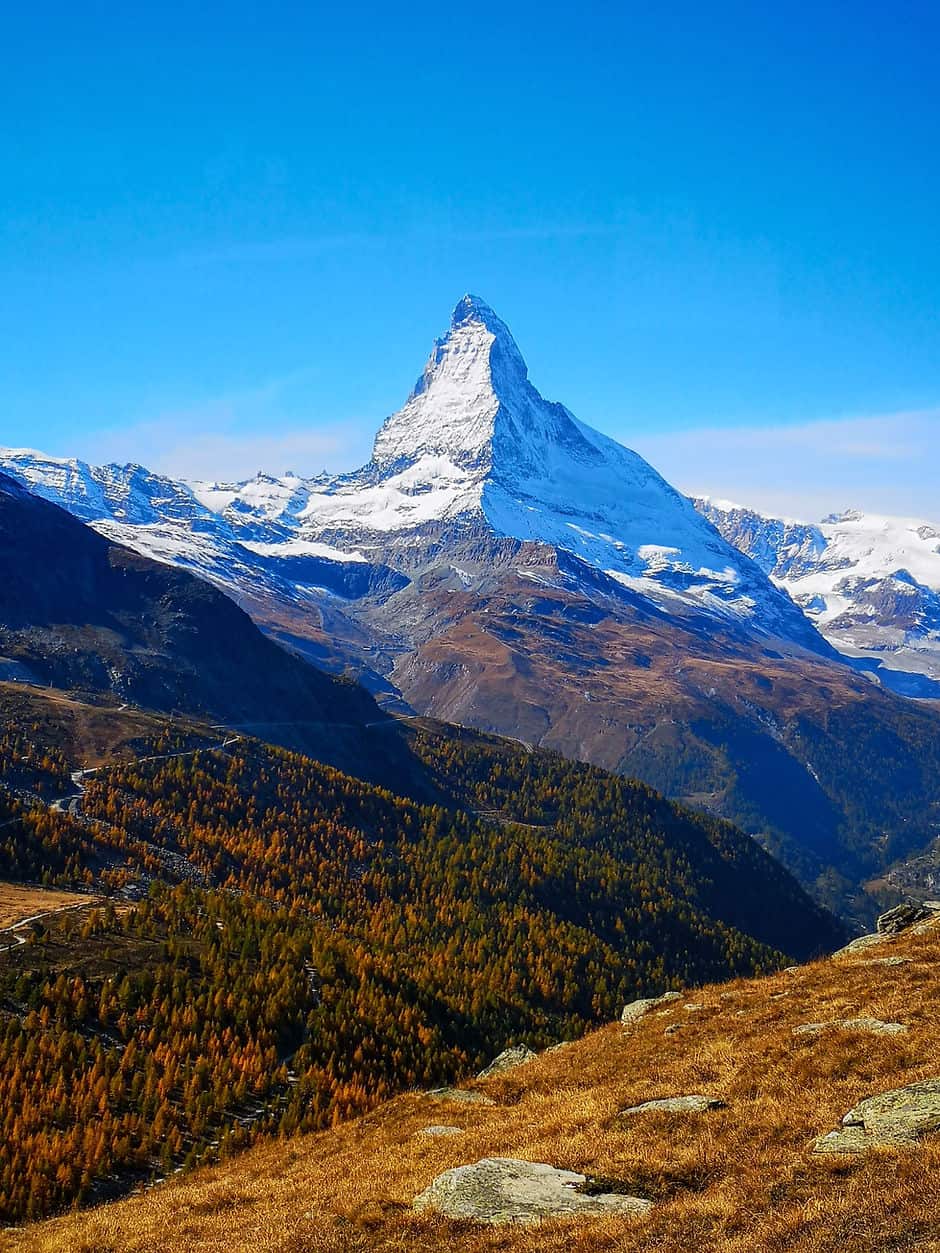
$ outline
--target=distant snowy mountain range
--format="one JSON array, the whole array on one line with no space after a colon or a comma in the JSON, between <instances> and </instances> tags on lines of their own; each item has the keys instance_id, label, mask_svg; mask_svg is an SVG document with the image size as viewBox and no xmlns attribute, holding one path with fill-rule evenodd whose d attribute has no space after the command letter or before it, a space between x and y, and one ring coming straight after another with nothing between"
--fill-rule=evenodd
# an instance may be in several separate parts
<instances>
[{"instance_id":1,"label":"distant snowy mountain range","mask_svg":"<svg viewBox=\"0 0 940 1253\"><path fill-rule=\"evenodd\" d=\"M824 647L814 627L842 654L867 660L901 690L924 695L918 675L940 681L940 533L927 522L846 514L817 525L789 522L704 498L691 504L635 453L578 421L564 406L544 400L528 379L526 365L506 326L483 301L467 295L456 307L449 333L437 342L411 397L377 432L372 460L357 472L333 477L258 476L239 483L174 481L137 465L94 466L23 450L0 450L0 468L112 538L154 558L192 569L225 589L264 619L277 602L302 612L333 598L327 616L342 615L340 601L387 596L401 590L426 558L429 543L438 548L473 535L546 545L671 615L704 614L816 650ZM534 568L519 574L536 582L546 576Z\"/></svg>"},{"instance_id":2,"label":"distant snowy mountain range","mask_svg":"<svg viewBox=\"0 0 940 1253\"><path fill-rule=\"evenodd\" d=\"M940 528L926 521L848 511L811 524L766 516L727 502L701 498L694 503L730 543L752 558L764 572L797 603L834 647L850 658L868 659L874 665L891 667L894 690L933 695L937 693L921 677L940 681Z\"/></svg>"},{"instance_id":3,"label":"distant snowy mountain range","mask_svg":"<svg viewBox=\"0 0 940 1253\"><path fill-rule=\"evenodd\" d=\"M384 423L376 438L372 460L357 472L333 477L259 476L241 483L173 481L137 465L97 467L23 450L0 451L0 467L38 494L59 503L109 537L154 558L186 566L249 601L272 593L298 603L329 593L345 596L393 590L402 583L394 571L411 571L429 539L476 533L551 546L671 614L703 613L748 624L750 630L791 637L810 649L820 645L811 627L747 556L721 537L684 496L672 488L637 454L578 421L563 405L545 401L528 380L526 365L506 326L483 301L467 295L455 308L450 332L438 342L406 406Z\"/></svg>"},{"instance_id":4,"label":"distant snowy mountain range","mask_svg":"<svg viewBox=\"0 0 940 1253\"><path fill-rule=\"evenodd\" d=\"M539 395L508 329L486 304L470 295L460 301L406 404L379 429L370 461L356 472L334 476L259 475L242 483L175 481L138 465L98 467L23 450L0 452L0 470L122 545L202 575L230 594L271 636L328 670L351 673L389 706L508 736L641 779L701 809L730 818L780 853L823 898L843 908L862 879L909 852L919 853L937 835L940 795L934 786L938 715L930 704L893 695L938 695L937 648L938 537L930 525L850 516L811 527L683 497L640 457Z\"/></svg>"}]
</instances>

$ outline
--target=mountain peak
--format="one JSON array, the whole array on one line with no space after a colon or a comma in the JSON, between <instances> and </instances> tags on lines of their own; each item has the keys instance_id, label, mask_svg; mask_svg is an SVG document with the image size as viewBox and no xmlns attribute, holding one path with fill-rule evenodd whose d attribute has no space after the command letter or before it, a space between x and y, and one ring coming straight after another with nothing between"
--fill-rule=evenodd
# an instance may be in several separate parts
<instances>
[{"instance_id":1,"label":"mountain peak","mask_svg":"<svg viewBox=\"0 0 940 1253\"><path fill-rule=\"evenodd\" d=\"M466 293L458 302L453 311L451 322L453 327L466 320L472 319L485 321L489 318L495 318L494 310L481 298L471 293Z\"/></svg>"},{"instance_id":2,"label":"mountain peak","mask_svg":"<svg viewBox=\"0 0 940 1253\"><path fill-rule=\"evenodd\" d=\"M487 303L479 297L468 293L462 297L453 310L450 333L443 340L437 341L436 346L446 343L450 336L464 328L482 327L492 338L489 350L491 369L495 363L498 377L501 367L512 376L526 378L528 373L526 364L509 328Z\"/></svg>"},{"instance_id":3,"label":"mountain peak","mask_svg":"<svg viewBox=\"0 0 940 1253\"><path fill-rule=\"evenodd\" d=\"M446 457L456 466L467 468L481 464L492 439L497 412L507 399L529 388L526 364L506 324L478 297L467 293L455 306L449 331L434 344L422 374L404 407L385 421L375 440L373 463L383 468L401 467L425 456Z\"/></svg>"},{"instance_id":4,"label":"mountain peak","mask_svg":"<svg viewBox=\"0 0 940 1253\"><path fill-rule=\"evenodd\" d=\"M760 608L762 627L815 645L819 640L800 611L638 454L581 422L562 404L546 400L529 380L525 363L506 325L481 298L468 294L457 302L448 331L435 342L423 372L406 403L379 429L370 462L351 474L300 481L261 475L244 484L204 483L184 487L164 480L132 481L108 467L82 475L63 465L22 466L15 458L0 461L81 516L93 519L109 518L109 527L154 527L152 551L161 556L184 552L197 568L214 562L211 542L201 547L208 515L223 515L227 543L236 535L264 554L362 562L364 546L374 551L380 535L391 537L381 552L398 553L440 527L549 546L573 555L634 594L660 602L672 611L701 611L752 621ZM159 527L169 517L190 529L184 543L173 549Z\"/></svg>"},{"instance_id":5,"label":"mountain peak","mask_svg":"<svg viewBox=\"0 0 940 1253\"><path fill-rule=\"evenodd\" d=\"M497 330L508 333L505 323L497 316L491 306L481 298L468 292L458 302L454 308L451 319L451 330L467 322L478 322L486 326L495 333Z\"/></svg>"}]
</instances>

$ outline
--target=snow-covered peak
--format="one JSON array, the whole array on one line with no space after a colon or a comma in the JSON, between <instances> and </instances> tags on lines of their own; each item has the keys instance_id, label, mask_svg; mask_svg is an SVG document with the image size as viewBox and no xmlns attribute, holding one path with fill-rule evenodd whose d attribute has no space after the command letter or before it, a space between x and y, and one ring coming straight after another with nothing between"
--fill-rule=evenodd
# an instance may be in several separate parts
<instances>
[{"instance_id":1,"label":"snow-covered peak","mask_svg":"<svg viewBox=\"0 0 940 1253\"><path fill-rule=\"evenodd\" d=\"M467 294L455 307L449 332L436 341L424 370L404 407L385 421L376 438L371 468L373 477L385 479L411 468L409 482L412 490L421 490L426 469L428 483L438 485L450 466L453 480L491 478L513 492L524 478L544 478L545 467L563 457L583 465L603 466L613 452L615 460L624 449L578 422L563 405L545 400L529 380L526 364L507 326L481 298Z\"/></svg>"},{"instance_id":2,"label":"snow-covered peak","mask_svg":"<svg viewBox=\"0 0 940 1253\"><path fill-rule=\"evenodd\" d=\"M455 306L449 332L436 341L423 372L404 407L386 420L375 440L373 462L378 469L400 468L418 462L423 456L446 457L459 469L479 469L489 465L496 418L503 395L508 399L527 385L527 370L524 361L507 327L483 300L468 294Z\"/></svg>"},{"instance_id":3,"label":"snow-covered peak","mask_svg":"<svg viewBox=\"0 0 940 1253\"><path fill-rule=\"evenodd\" d=\"M419 537L427 524L453 523L481 525L498 538L532 541L566 550L634 592L667 603L674 612L693 607L752 621L799 636L807 625L788 600L775 592L754 566L730 545L638 454L577 420L564 405L544 399L529 379L525 362L505 323L479 297L465 296L455 308L448 333L435 343L423 373L403 408L387 420L376 437L373 460L359 472L314 487L298 516L305 539L355 543L378 550L394 564L388 551L420 548Z\"/></svg>"},{"instance_id":4,"label":"snow-covered peak","mask_svg":"<svg viewBox=\"0 0 940 1253\"><path fill-rule=\"evenodd\" d=\"M12 471L103 526L121 525L123 542L149 543L162 554L187 551L189 562L208 568L205 544L232 555L228 563L211 556L211 562L240 568L248 553L268 561L314 555L361 564L362 555L382 566L412 570L439 541L432 536L475 535L537 543L570 553L623 587L676 613L706 612L815 645L817 637L790 600L776 591L756 566L727 541L639 455L576 419L564 405L544 399L529 380L525 362L505 323L478 297L467 295L456 305L448 332L435 343L423 373L403 408L386 420L376 437L372 461L353 474L308 479L262 474L244 483L204 482L178 485L134 468L68 466L80 483L65 483L64 466L11 457ZM202 538L198 554L191 548L194 531Z\"/></svg>"}]
</instances>

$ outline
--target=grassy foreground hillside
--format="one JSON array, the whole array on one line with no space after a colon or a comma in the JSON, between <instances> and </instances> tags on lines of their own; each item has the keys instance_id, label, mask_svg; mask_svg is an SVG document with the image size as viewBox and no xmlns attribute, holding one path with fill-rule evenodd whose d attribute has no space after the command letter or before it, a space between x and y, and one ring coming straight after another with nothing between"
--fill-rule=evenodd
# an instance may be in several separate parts
<instances>
[{"instance_id":1,"label":"grassy foreground hillside","mask_svg":"<svg viewBox=\"0 0 940 1253\"><path fill-rule=\"evenodd\" d=\"M877 947L767 977L702 988L625 1029L616 1023L517 1069L475 1085L493 1104L452 1104L416 1090L357 1120L318 1135L265 1144L230 1162L98 1209L0 1236L2 1250L75 1253L242 1250L276 1253L433 1253L444 1248L460 1253L738 1253L922 1251L940 1249L940 1135L855 1158L813 1156L813 1139L835 1127L860 1098L940 1074L940 926L905 934ZM412 1212L411 1201L443 1170L493 1155L539 1161L622 1182L655 1203L646 1218L559 1219L536 1227L485 1227ZM692 1093L719 1098L726 1107L692 1115L644 1113L618 1125L618 1110L654 1098ZM815 1034L793 1034L803 1024L868 1015L905 1025L903 1034L875 1036L858 1030L829 1028ZM461 1130L443 1138L423 1134L424 1128L444 1122Z\"/></svg>"},{"instance_id":2,"label":"grassy foreground hillside","mask_svg":"<svg viewBox=\"0 0 940 1253\"><path fill-rule=\"evenodd\" d=\"M612 1016L625 999L675 986L768 971L841 942L840 928L756 845L727 824L691 815L639 784L489 738L426 728L407 734L409 774L436 803L422 803L283 749L205 727L130 716L121 739L121 712L81 711L80 702L23 694L20 717L0 732L0 878L86 892L87 907L49 915L14 929L0 946L0 1222L34 1219L226 1156L263 1136L312 1131L362 1113L399 1090L453 1080L516 1039L537 1047L576 1036ZM75 772L79 728L82 762L93 756L95 772Z\"/></svg>"}]
</instances>

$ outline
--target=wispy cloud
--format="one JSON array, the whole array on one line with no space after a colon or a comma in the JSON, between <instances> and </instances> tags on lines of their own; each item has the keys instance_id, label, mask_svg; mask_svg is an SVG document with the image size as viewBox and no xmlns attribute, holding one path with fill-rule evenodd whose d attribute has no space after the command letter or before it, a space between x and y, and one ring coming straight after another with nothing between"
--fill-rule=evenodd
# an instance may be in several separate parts
<instances>
[{"instance_id":1,"label":"wispy cloud","mask_svg":"<svg viewBox=\"0 0 940 1253\"><path fill-rule=\"evenodd\" d=\"M506 241L534 241L618 236L624 233L624 227L618 224L575 222L531 226L466 229L439 224L406 226L394 232L343 232L318 235L294 235L254 241L245 240L178 252L171 259L174 263L189 266L282 264L286 262L300 262L343 251L376 249L409 241L416 244L421 242L471 244Z\"/></svg>"},{"instance_id":2,"label":"wispy cloud","mask_svg":"<svg viewBox=\"0 0 940 1253\"><path fill-rule=\"evenodd\" d=\"M145 460L150 468L162 473L192 479L242 480L260 471L276 474L292 471L306 475L347 465L353 448L346 434L336 431L297 432L268 436L252 436L222 431L206 432L190 436L177 427L168 440L166 428L158 424L141 425L130 432L137 450L151 448L152 456L137 456L136 460Z\"/></svg>"},{"instance_id":3,"label":"wispy cloud","mask_svg":"<svg viewBox=\"0 0 940 1253\"><path fill-rule=\"evenodd\" d=\"M738 427L702 427L678 432L641 435L625 439L682 490L728 498L763 509L814 518L846 506L940 518L940 408L895 413L826 419L795 424L754 424Z\"/></svg>"},{"instance_id":4,"label":"wispy cloud","mask_svg":"<svg viewBox=\"0 0 940 1253\"><path fill-rule=\"evenodd\" d=\"M772 512L812 519L849 506L940 521L940 407L903 412L817 420L793 424L758 422L736 427L703 426L675 432L610 432L646 457L669 481L690 494L709 494ZM346 470L367 461L375 426L374 417L339 421L307 412L304 399L314 370L305 369L264 381L253 387L182 405L164 407L119 430L101 430L84 442L83 453L94 461L139 461L158 471L186 478L243 479L261 470L278 474L290 469L302 474Z\"/></svg>"},{"instance_id":5,"label":"wispy cloud","mask_svg":"<svg viewBox=\"0 0 940 1253\"><path fill-rule=\"evenodd\" d=\"M178 405L166 405L119 429L102 429L89 435L82 448L89 461L139 462L156 471L184 478L241 479L259 472L280 473L290 469L302 474L345 469L366 459L371 442L372 421L326 421L315 415L298 418L293 391L302 391L315 371L304 369L261 382L256 386Z\"/></svg>"}]
</instances>

